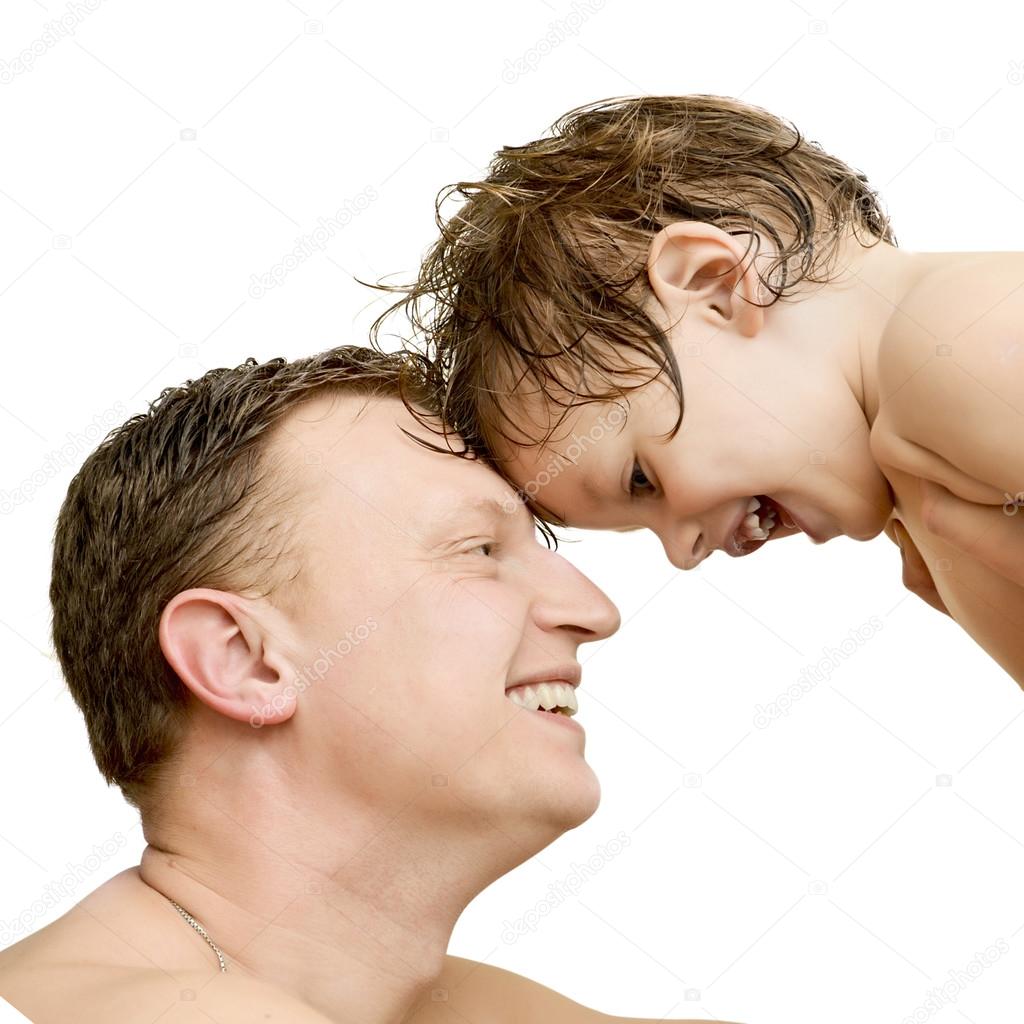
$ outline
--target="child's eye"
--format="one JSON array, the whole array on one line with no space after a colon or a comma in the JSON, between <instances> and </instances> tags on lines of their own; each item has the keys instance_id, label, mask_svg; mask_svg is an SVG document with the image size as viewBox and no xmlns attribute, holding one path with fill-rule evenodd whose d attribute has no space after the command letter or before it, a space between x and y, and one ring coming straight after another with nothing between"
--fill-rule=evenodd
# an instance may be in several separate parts
<instances>
[{"instance_id":1,"label":"child's eye","mask_svg":"<svg viewBox=\"0 0 1024 1024\"><path fill-rule=\"evenodd\" d=\"M635 497L640 491L649 490L653 490L654 486L645 474L638 461L634 461L633 468L629 482L629 491L630 495Z\"/></svg>"}]
</instances>

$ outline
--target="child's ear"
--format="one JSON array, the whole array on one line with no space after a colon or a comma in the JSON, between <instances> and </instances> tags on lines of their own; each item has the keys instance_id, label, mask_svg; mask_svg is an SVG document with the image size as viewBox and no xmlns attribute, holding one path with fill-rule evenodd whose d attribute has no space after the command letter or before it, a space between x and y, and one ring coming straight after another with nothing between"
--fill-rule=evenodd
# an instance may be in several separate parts
<instances>
[{"instance_id":1,"label":"child's ear","mask_svg":"<svg viewBox=\"0 0 1024 1024\"><path fill-rule=\"evenodd\" d=\"M732 323L741 335L752 338L761 330L764 320L763 309L756 305L760 300L760 283L751 257L744 266L746 248L732 236L711 224L697 221L684 221L670 224L659 232L652 241L648 259L648 277L656 297L673 321L681 317L688 307L693 305L702 312L709 323L720 328Z\"/></svg>"}]
</instances>

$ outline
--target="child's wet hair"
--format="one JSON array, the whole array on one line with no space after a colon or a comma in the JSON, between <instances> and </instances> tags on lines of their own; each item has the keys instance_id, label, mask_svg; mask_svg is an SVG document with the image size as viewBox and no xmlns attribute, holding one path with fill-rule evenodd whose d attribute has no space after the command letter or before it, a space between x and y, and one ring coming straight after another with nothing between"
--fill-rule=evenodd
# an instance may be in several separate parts
<instances>
[{"instance_id":1,"label":"child's wet hair","mask_svg":"<svg viewBox=\"0 0 1024 1024\"><path fill-rule=\"evenodd\" d=\"M682 421L682 390L678 366L666 334L648 312L647 254L653 237L668 223L701 220L758 244L758 234L771 240L777 254L759 277L771 305L789 296L800 282L827 284L839 246L851 232L866 244L896 243L887 216L865 176L803 137L796 127L755 106L728 97L693 95L612 99L580 107L558 119L547 138L498 151L484 180L451 184L438 194L435 214L441 235L426 254L416 281L410 286L377 285L402 296L373 325L375 338L392 314L402 310L411 320L413 343L432 359L435 386L446 428L500 467L495 447L545 443L558 425L559 416L537 437L516 417L513 397L525 385L557 410L621 397L664 371L678 397ZM442 214L443 203L462 200L450 217Z\"/></svg>"}]
</instances>

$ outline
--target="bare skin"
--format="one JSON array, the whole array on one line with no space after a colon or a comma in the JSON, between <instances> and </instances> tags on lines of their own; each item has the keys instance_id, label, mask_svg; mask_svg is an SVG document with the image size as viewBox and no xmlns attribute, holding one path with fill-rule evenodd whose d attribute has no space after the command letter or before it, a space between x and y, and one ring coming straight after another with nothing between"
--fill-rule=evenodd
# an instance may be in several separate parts
<instances>
[{"instance_id":1,"label":"bare skin","mask_svg":"<svg viewBox=\"0 0 1024 1024\"><path fill-rule=\"evenodd\" d=\"M295 550L303 560L296 591L261 598L198 587L178 594L165 607L158 627L162 651L190 693L190 723L181 754L143 823L147 844L140 865L111 878L53 923L0 952L0 994L36 1022L155 1024L330 1021L365 1024L502 1024L529 1019L571 1023L615 1021L515 974L446 954L455 921L479 891L594 814L601 790L584 756L585 734L564 716L518 706L505 689L536 674L578 681L577 648L616 631L619 615L607 597L560 556L539 542L529 513L503 511L512 489L482 463L426 451L397 428L423 432L398 401L318 398L293 412L277 438L278 454L296 468ZM173 908L170 897L198 918L227 959L223 974L214 951ZM334 649L313 676L303 670Z\"/></svg>"},{"instance_id":2,"label":"bare skin","mask_svg":"<svg viewBox=\"0 0 1024 1024\"><path fill-rule=\"evenodd\" d=\"M890 482L896 499L891 520L904 555L905 582L935 607L954 618L1020 685L1024 686L1024 392L1024 348L1018 326L1024 306L1014 295L1024 277L1024 254L998 253L969 255L929 274L906 299L882 343L878 364L880 407L872 427L871 450Z\"/></svg>"},{"instance_id":3,"label":"bare skin","mask_svg":"<svg viewBox=\"0 0 1024 1024\"><path fill-rule=\"evenodd\" d=\"M670 338L682 375L684 411L679 433L665 441L680 407L664 376L630 392L621 404L579 405L560 421L546 446L507 446L497 452L511 478L553 521L586 528L655 531L673 565L691 570L716 549L737 557L754 553L762 544L805 531L819 544L841 535L867 541L883 531L903 548L905 585L939 610L951 615L1017 682L1024 686L1024 435L1024 349L1019 326L1024 320L1024 255L1012 253L912 253L881 243L869 249L850 237L837 260L840 278L824 286L808 286L793 300L759 308L766 298L744 243L708 223L679 222L658 233L649 253L650 309ZM766 496L788 513L767 536L738 549L732 532L754 496ZM557 425L541 394L523 391L514 400L526 440Z\"/></svg>"},{"instance_id":4,"label":"bare skin","mask_svg":"<svg viewBox=\"0 0 1024 1024\"><path fill-rule=\"evenodd\" d=\"M189 929L175 926L176 912L142 880L137 867L118 874L81 901L64 917L0 954L0 994L39 1022L72 1020L86 1024L149 1022L247 1024L255 1019L300 1024L344 1020L318 1011L288 992L246 974L220 972L214 953ZM480 1024L510 1024L527 1019L562 1024L641 1024L649 1019L613 1017L580 1004L521 975L469 959L446 955L429 991L413 1007L401 1024L455 1024L467 1020ZM153 958L149 967L139 967L140 956Z\"/></svg>"}]
</instances>

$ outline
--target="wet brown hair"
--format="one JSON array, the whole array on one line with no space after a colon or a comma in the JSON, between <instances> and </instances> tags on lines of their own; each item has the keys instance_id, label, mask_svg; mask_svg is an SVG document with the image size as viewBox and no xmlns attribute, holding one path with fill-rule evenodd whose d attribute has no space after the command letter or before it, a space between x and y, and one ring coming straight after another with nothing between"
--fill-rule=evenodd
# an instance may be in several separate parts
<instances>
[{"instance_id":1,"label":"wet brown hair","mask_svg":"<svg viewBox=\"0 0 1024 1024\"><path fill-rule=\"evenodd\" d=\"M148 408L109 433L85 461L70 484L56 523L50 589L53 641L69 690L84 716L94 760L107 782L117 784L128 801L146 814L154 787L172 762L187 725L188 691L164 657L157 637L162 610L174 595L193 586L264 595L287 591L302 568L293 551L288 524L294 518L287 466L271 455L273 431L291 410L325 392L399 398L421 418L430 407L421 357L411 353L387 354L355 346L344 346L291 362L279 357L259 364L253 357L236 367L211 369L201 377L164 390Z\"/></svg>"},{"instance_id":2,"label":"wet brown hair","mask_svg":"<svg viewBox=\"0 0 1024 1024\"><path fill-rule=\"evenodd\" d=\"M412 321L409 343L429 355L443 423L501 469L495 453L500 441L513 446L546 444L561 418L542 436L530 436L526 425L514 419L512 398L525 382L555 408L616 399L665 371L679 400L679 417L669 437L680 428L683 403L681 376L667 336L647 310L651 295L646 264L651 240L665 225L682 220L705 221L759 245L757 232L771 240L778 254L759 276L772 304L791 295L801 282L827 284L839 245L851 233L896 244L886 215L865 176L804 138L796 127L757 107L726 96L686 95L611 99L580 107L559 118L545 138L520 146L506 146L495 155L484 180L453 183L438 193L435 214L440 236L425 256L416 280L410 286L377 285L401 296L373 325L375 339L393 313L402 312ZM447 220L441 207L450 200L463 201Z\"/></svg>"}]
</instances>

